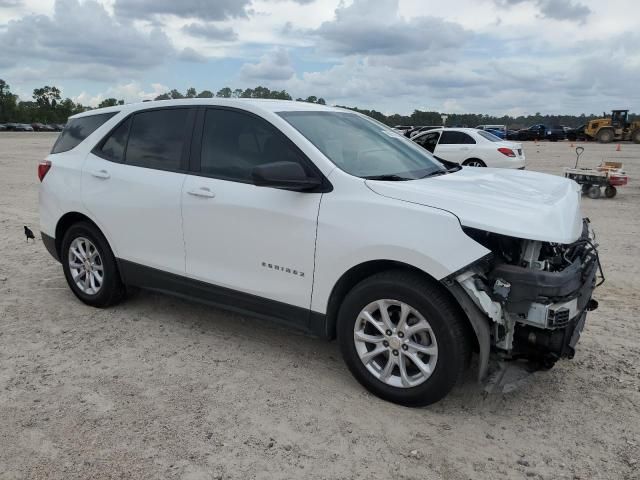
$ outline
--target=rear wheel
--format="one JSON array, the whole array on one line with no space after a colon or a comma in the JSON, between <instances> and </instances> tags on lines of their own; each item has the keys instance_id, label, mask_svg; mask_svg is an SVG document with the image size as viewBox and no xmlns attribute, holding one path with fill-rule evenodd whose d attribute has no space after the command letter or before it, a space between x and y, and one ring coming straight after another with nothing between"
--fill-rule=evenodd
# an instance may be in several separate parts
<instances>
[{"instance_id":1,"label":"rear wheel","mask_svg":"<svg viewBox=\"0 0 640 480\"><path fill-rule=\"evenodd\" d=\"M640 128L635 130L631 133L631 139L634 143L639 144L640 142Z\"/></svg>"},{"instance_id":2,"label":"rear wheel","mask_svg":"<svg viewBox=\"0 0 640 480\"><path fill-rule=\"evenodd\" d=\"M100 231L90 223L81 222L70 227L63 237L60 257L66 279L72 291L82 302L95 307L104 308L116 304L121 301L125 293L125 288L121 281L115 258L106 240Z\"/></svg>"},{"instance_id":3,"label":"rear wheel","mask_svg":"<svg viewBox=\"0 0 640 480\"><path fill-rule=\"evenodd\" d=\"M615 197L617 193L617 189L613 186L610 185L605 188L604 193L606 198L611 198Z\"/></svg>"},{"instance_id":4,"label":"rear wheel","mask_svg":"<svg viewBox=\"0 0 640 480\"><path fill-rule=\"evenodd\" d=\"M486 167L486 165L482 160L478 159L468 159L464 161L462 165L464 166L481 167Z\"/></svg>"},{"instance_id":5,"label":"rear wheel","mask_svg":"<svg viewBox=\"0 0 640 480\"><path fill-rule=\"evenodd\" d=\"M356 285L346 297L338 313L338 339L343 356L348 367L357 380L372 393L386 400L408 406L421 406L431 404L446 396L462 375L470 353L470 347L465 328L465 320L452 302L439 288L417 273L398 270L377 274Z\"/></svg>"},{"instance_id":6,"label":"rear wheel","mask_svg":"<svg viewBox=\"0 0 640 480\"><path fill-rule=\"evenodd\" d=\"M601 194L601 190L599 186L595 185L593 185L588 189L587 194L589 198L595 199L599 198Z\"/></svg>"},{"instance_id":7,"label":"rear wheel","mask_svg":"<svg viewBox=\"0 0 640 480\"><path fill-rule=\"evenodd\" d=\"M607 128L606 129L602 129L598 132L596 137L599 143L610 143L614 138L614 134L612 130Z\"/></svg>"}]
</instances>

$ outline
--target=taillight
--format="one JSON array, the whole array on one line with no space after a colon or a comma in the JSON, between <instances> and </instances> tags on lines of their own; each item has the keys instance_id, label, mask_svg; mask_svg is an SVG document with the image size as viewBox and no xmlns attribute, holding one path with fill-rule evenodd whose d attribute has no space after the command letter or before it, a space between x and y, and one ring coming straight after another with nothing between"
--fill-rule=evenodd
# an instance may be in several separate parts
<instances>
[{"instance_id":1,"label":"taillight","mask_svg":"<svg viewBox=\"0 0 640 480\"><path fill-rule=\"evenodd\" d=\"M50 161L46 160L45 161L41 161L38 165L38 177L41 182L42 182L52 165Z\"/></svg>"},{"instance_id":2,"label":"taillight","mask_svg":"<svg viewBox=\"0 0 640 480\"><path fill-rule=\"evenodd\" d=\"M498 151L504 155L510 157L516 157L516 155L512 149L504 147L500 148L498 148Z\"/></svg>"}]
</instances>

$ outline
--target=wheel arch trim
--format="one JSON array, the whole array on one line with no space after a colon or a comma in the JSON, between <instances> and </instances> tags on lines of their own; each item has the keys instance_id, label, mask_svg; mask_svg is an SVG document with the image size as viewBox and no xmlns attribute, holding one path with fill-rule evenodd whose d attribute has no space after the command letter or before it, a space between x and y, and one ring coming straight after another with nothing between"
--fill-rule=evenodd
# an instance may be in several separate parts
<instances>
[{"instance_id":1,"label":"wheel arch trim","mask_svg":"<svg viewBox=\"0 0 640 480\"><path fill-rule=\"evenodd\" d=\"M61 216L56 223L54 236L55 248L59 258L62 258L61 251L62 245L62 241L64 234L73 224L84 221L90 223L96 227L105 238L115 257L119 258L110 237L103 227L97 222L85 213L74 211L70 211Z\"/></svg>"},{"instance_id":2,"label":"wheel arch trim","mask_svg":"<svg viewBox=\"0 0 640 480\"><path fill-rule=\"evenodd\" d=\"M475 336L480 354L480 363L479 378L483 378L486 374L490 349L490 335L488 319L458 285L459 291L451 287L443 281L439 281L423 270L409 264L394 260L381 259L367 261L354 266L345 272L335 284L330 294L326 311L324 336L329 339L335 339L338 313L341 304L346 296L358 283L374 274L389 270L400 269L413 271L428 279L435 285L442 289L461 310L468 322L469 333Z\"/></svg>"}]
</instances>

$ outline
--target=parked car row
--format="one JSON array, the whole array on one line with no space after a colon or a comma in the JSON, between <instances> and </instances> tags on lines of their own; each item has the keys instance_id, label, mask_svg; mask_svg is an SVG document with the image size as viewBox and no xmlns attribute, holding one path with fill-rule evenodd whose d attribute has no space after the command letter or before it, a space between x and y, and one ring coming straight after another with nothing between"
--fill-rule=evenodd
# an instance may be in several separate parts
<instances>
[{"instance_id":1,"label":"parked car row","mask_svg":"<svg viewBox=\"0 0 640 480\"><path fill-rule=\"evenodd\" d=\"M59 132L63 130L65 125L63 124L52 124L34 123L30 124L20 123L12 123L0 124L0 131L36 131L55 132Z\"/></svg>"}]
</instances>

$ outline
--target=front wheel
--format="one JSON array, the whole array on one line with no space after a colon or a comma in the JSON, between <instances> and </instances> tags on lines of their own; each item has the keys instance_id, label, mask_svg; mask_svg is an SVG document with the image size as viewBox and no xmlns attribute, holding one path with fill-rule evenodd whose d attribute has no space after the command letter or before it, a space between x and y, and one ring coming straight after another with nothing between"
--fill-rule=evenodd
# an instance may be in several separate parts
<instances>
[{"instance_id":1,"label":"front wheel","mask_svg":"<svg viewBox=\"0 0 640 480\"><path fill-rule=\"evenodd\" d=\"M99 308L104 308L118 303L124 297L125 289L120 278L115 258L105 238L99 230L91 224L83 222L71 226L65 234L62 241L61 260L67 282L73 293L84 303Z\"/></svg>"},{"instance_id":2,"label":"front wheel","mask_svg":"<svg viewBox=\"0 0 640 480\"><path fill-rule=\"evenodd\" d=\"M470 347L462 314L439 287L420 275L399 270L377 274L357 284L344 300L338 315L338 339L343 356L348 367L357 380L366 388L379 397L402 405L416 407L434 403L446 396L462 375L470 354Z\"/></svg>"},{"instance_id":3,"label":"front wheel","mask_svg":"<svg viewBox=\"0 0 640 480\"><path fill-rule=\"evenodd\" d=\"M469 159L465 161L464 161L462 165L464 166L479 167L486 167L486 165L482 160L478 159Z\"/></svg>"}]
</instances>

